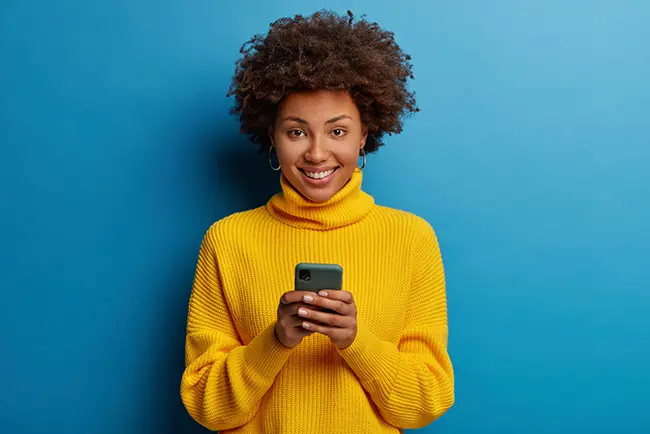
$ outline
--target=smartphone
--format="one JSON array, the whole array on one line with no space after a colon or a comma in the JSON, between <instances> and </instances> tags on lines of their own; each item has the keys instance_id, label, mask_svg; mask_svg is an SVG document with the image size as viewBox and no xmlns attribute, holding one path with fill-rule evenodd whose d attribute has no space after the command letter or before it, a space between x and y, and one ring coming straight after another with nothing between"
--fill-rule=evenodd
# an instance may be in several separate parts
<instances>
[{"instance_id":1,"label":"smartphone","mask_svg":"<svg viewBox=\"0 0 650 434\"><path fill-rule=\"evenodd\" d=\"M295 268L295 290L317 292L323 289L342 290L342 281L343 271L341 266L337 264L313 263L298 263Z\"/></svg>"}]
</instances>

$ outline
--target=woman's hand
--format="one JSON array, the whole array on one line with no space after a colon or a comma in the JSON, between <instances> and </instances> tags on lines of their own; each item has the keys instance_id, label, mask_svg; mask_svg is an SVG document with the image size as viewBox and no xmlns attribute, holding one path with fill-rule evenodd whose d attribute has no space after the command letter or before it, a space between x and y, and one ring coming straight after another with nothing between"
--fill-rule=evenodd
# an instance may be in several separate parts
<instances>
[{"instance_id":1,"label":"woman's hand","mask_svg":"<svg viewBox=\"0 0 650 434\"><path fill-rule=\"evenodd\" d=\"M292 348L298 345L304 337L311 335L315 332L302 327L302 320L298 315L298 310L307 306L303 301L303 297L314 294L306 291L291 291L284 294L281 298L277 312L277 318L275 328L275 333L276 337L281 344L287 347Z\"/></svg>"},{"instance_id":2,"label":"woman's hand","mask_svg":"<svg viewBox=\"0 0 650 434\"><path fill-rule=\"evenodd\" d=\"M326 290L318 292L318 295L311 293L303 295L303 302L307 304L298 308L298 315L306 320L302 322L302 328L307 331L320 333L329 337L334 345L340 349L348 348L354 341L357 334L357 311L354 299L350 292L339 290ZM335 313L330 313L319 310L314 310L311 306L315 306L333 311Z\"/></svg>"}]
</instances>

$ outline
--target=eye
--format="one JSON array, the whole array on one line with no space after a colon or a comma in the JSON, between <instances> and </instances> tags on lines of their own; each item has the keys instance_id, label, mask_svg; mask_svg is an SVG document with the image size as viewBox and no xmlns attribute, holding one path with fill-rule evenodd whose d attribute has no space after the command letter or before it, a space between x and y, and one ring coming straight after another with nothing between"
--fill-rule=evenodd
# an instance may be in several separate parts
<instances>
[{"instance_id":1,"label":"eye","mask_svg":"<svg viewBox=\"0 0 650 434\"><path fill-rule=\"evenodd\" d=\"M346 131L340 128L335 128L337 129L332 130L332 135L334 135L336 137L343 137L341 136L345 135Z\"/></svg>"},{"instance_id":2,"label":"eye","mask_svg":"<svg viewBox=\"0 0 650 434\"><path fill-rule=\"evenodd\" d=\"M299 138L303 136L304 134L305 133L301 130L297 129L295 129L288 131L288 133L291 138Z\"/></svg>"}]
</instances>

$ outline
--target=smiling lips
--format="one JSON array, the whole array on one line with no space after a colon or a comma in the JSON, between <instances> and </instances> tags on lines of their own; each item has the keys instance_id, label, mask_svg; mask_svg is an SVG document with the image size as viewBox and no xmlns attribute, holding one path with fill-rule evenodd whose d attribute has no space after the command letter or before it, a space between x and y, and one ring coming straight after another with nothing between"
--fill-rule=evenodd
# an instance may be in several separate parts
<instances>
[{"instance_id":1,"label":"smiling lips","mask_svg":"<svg viewBox=\"0 0 650 434\"><path fill-rule=\"evenodd\" d=\"M313 172L312 172L301 169L302 172L308 177L314 179L322 179L326 178L335 172L337 168L333 168L325 171Z\"/></svg>"}]
</instances>

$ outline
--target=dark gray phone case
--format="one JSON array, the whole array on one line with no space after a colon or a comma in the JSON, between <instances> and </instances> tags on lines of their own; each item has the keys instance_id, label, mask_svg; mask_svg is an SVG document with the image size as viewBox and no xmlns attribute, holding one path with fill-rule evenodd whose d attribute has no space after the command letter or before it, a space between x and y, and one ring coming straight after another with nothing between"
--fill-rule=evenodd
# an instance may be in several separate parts
<instances>
[{"instance_id":1,"label":"dark gray phone case","mask_svg":"<svg viewBox=\"0 0 650 434\"><path fill-rule=\"evenodd\" d=\"M342 275L343 271L341 266L337 264L307 263L298 263L295 268L295 290L317 292L323 289L342 290Z\"/></svg>"}]
</instances>

